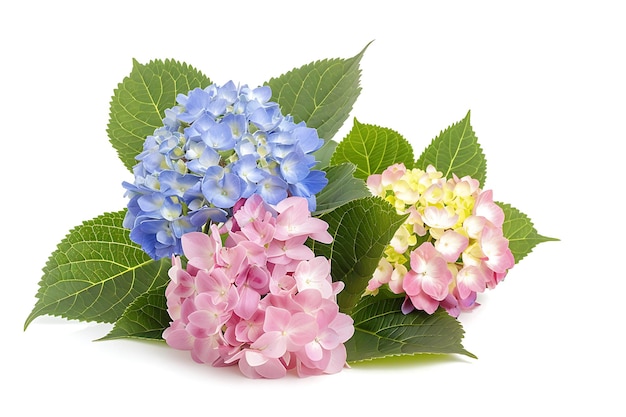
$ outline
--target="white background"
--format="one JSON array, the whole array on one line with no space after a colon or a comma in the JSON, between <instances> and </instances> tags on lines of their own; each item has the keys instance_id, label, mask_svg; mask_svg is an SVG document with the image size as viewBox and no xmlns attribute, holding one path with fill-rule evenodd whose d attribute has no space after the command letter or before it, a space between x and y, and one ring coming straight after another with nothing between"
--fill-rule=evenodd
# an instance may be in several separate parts
<instances>
[{"instance_id":1,"label":"white background","mask_svg":"<svg viewBox=\"0 0 626 417\"><path fill-rule=\"evenodd\" d=\"M624 192L623 174L626 103L625 63L626 15L618 1L431 2L265 1L127 1L97 2L13 2L4 5L0 21L2 152L3 330L1 334L0 409L1 415L215 415L295 415L302 413L336 415L505 415L621 415L624 384ZM97 342L111 327L40 316L24 332L23 323L34 305L42 268L51 252L71 228L106 211L116 211L126 206L121 181L132 180L107 141L109 101L118 82L130 73L133 57L140 62L170 58L190 63L219 84L231 80L254 86L291 69L319 59L352 57L373 39L361 62L363 91L337 140L344 136L356 118L361 122L392 128L405 136L419 153L441 129L463 118L471 109L471 122L488 161L487 184L497 200L507 202L530 216L539 232L562 240L542 244L516 266L498 288L479 297L482 307L460 318L466 332L463 345L480 358L438 357L357 365L336 375L301 379L292 376L278 381L247 380L234 369L216 369L194 363L187 354L160 344L126 340Z\"/></svg>"}]
</instances>

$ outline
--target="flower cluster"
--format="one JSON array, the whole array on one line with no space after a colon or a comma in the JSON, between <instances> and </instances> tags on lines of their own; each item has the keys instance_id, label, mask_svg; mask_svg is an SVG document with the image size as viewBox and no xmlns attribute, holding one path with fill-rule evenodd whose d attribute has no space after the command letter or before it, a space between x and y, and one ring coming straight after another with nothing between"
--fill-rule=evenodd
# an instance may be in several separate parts
<instances>
[{"instance_id":1,"label":"flower cluster","mask_svg":"<svg viewBox=\"0 0 626 417\"><path fill-rule=\"evenodd\" d=\"M269 101L272 94L268 85L252 89L246 86L238 87L231 81L221 86L213 84L203 89L197 87L186 95L178 94L177 105L166 110L163 125L146 138L142 151L135 159L139 161L134 167L134 183L123 182L129 202L124 227L131 230L130 239L139 244L154 260L182 253L181 238L185 233L201 230L209 222L225 222L232 213L232 208L239 200L257 194L270 204L275 204L289 196L299 196L308 200L309 211L315 211L316 195L327 183L324 171L312 169L316 162L311 154L323 144L315 129L307 127L304 122L295 123L292 117L283 115L277 103Z\"/></svg>"},{"instance_id":2,"label":"flower cluster","mask_svg":"<svg viewBox=\"0 0 626 417\"><path fill-rule=\"evenodd\" d=\"M472 309L476 304L476 295L488 288L494 288L514 265L515 261L502 230L504 211L493 201L492 190L481 190L478 181L468 176L459 179L456 175L449 179L444 178L442 173L430 165L425 171L420 169L408 169L402 164L394 164L381 174L371 175L366 182L372 193L384 198L395 207L398 213L408 214L408 218L395 234L366 289L366 294L376 294L384 283L394 294L406 294L402 312L407 313L416 308L431 314L440 307L456 318L461 311Z\"/></svg>"},{"instance_id":3,"label":"flower cluster","mask_svg":"<svg viewBox=\"0 0 626 417\"><path fill-rule=\"evenodd\" d=\"M295 367L298 376L305 376L339 372L346 363L346 350L344 344L354 333L352 317L339 312L336 296L343 288L343 282L332 283L329 259L315 255L304 243L309 238L324 243L333 242L324 221L310 216L306 199L299 197L288 197L274 206L267 205L260 196L254 195L236 206L232 219L220 228L212 223L209 234L194 232L182 236L182 246L187 262L183 269L181 257L175 256L169 273L171 280L166 291L168 311L173 320L162 336L171 347L190 351L195 362L224 366L237 363L243 374L251 378L279 378Z\"/></svg>"}]
</instances>

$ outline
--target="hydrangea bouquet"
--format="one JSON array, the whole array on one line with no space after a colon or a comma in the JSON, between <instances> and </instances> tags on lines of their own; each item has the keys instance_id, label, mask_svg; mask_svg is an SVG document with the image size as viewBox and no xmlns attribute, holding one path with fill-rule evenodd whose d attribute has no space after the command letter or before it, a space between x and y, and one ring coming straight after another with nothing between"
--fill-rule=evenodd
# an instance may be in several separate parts
<instances>
[{"instance_id":1,"label":"hydrangea bouquet","mask_svg":"<svg viewBox=\"0 0 626 417\"><path fill-rule=\"evenodd\" d=\"M332 139L347 119L360 92L360 62L366 48L352 58L319 60L292 70L256 88L230 81L218 85L189 65L172 60L133 63L132 71L116 88L111 102L108 135L122 162L132 173L135 181L120 183L128 201L127 207L81 223L62 240L45 265L35 305L24 326L42 315L113 324L103 340L125 338L163 340L174 349L187 350L196 362L219 366L235 365L249 378L279 378L291 371L301 376L337 373L349 364L388 356L427 353L473 355L462 346L463 330L457 316L478 306L477 295L500 284L511 268L540 243L554 239L539 235L528 217L510 205L494 201L494 192L482 188L486 178L486 161L470 123L470 114L441 132L418 156L398 131L354 121L352 129L340 140Z\"/></svg>"}]
</instances>

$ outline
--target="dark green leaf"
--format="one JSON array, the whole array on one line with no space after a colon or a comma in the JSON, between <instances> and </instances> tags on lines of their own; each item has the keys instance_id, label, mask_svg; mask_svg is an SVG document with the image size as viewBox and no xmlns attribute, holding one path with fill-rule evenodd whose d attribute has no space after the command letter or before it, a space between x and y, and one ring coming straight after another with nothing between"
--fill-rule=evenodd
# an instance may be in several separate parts
<instances>
[{"instance_id":1,"label":"dark green leaf","mask_svg":"<svg viewBox=\"0 0 626 417\"><path fill-rule=\"evenodd\" d=\"M323 169L329 166L332 156L336 149L338 145L337 141L331 140L327 140L322 147L313 153L316 161L315 169Z\"/></svg>"},{"instance_id":2,"label":"dark green leaf","mask_svg":"<svg viewBox=\"0 0 626 417\"><path fill-rule=\"evenodd\" d=\"M136 162L135 158L142 150L146 137L153 134L156 128L163 126L162 120L165 116L165 110L176 105L176 97L179 93L186 94L191 90L197 87L207 87L211 82L207 77L189 65L172 60L154 60L145 65L133 60L133 69L129 76L125 77L115 90L110 105L110 117L107 131L111 142L125 166L131 171Z\"/></svg>"},{"instance_id":3,"label":"dark green leaf","mask_svg":"<svg viewBox=\"0 0 626 417\"><path fill-rule=\"evenodd\" d=\"M269 79L268 84L272 90L272 101L279 103L283 114L291 114L296 122L305 121L308 127L316 128L319 136L325 140L331 140L348 117L351 110L361 90L360 83L361 70L359 64L367 46L360 53L350 59L327 59L310 63L299 68L294 69L276 78Z\"/></svg>"},{"instance_id":4,"label":"dark green leaf","mask_svg":"<svg viewBox=\"0 0 626 417\"><path fill-rule=\"evenodd\" d=\"M321 216L329 225L328 230L335 240L330 245L313 243L312 247L316 255L322 255L331 260L331 268L333 281L344 281L345 287L338 295L338 303L342 311L349 314L360 298L368 282L376 268L385 248L388 244L396 231L403 223L407 216L398 215L393 207L383 200L376 197L367 197L351 201Z\"/></svg>"},{"instance_id":5,"label":"dark green leaf","mask_svg":"<svg viewBox=\"0 0 626 417\"><path fill-rule=\"evenodd\" d=\"M104 340L124 338L135 338L157 340L162 340L162 333L168 327L171 320L167 310L165 292L166 284L164 286L153 288L141 295L133 302L128 307L121 317L118 319L113 328L107 335L99 340Z\"/></svg>"},{"instance_id":6,"label":"dark green leaf","mask_svg":"<svg viewBox=\"0 0 626 417\"><path fill-rule=\"evenodd\" d=\"M367 188L364 181L354 178L355 165L344 163L342 164L328 167L324 170L329 183L320 193L316 195L317 207L315 216L332 210L350 201L365 197L372 196Z\"/></svg>"},{"instance_id":7,"label":"dark green leaf","mask_svg":"<svg viewBox=\"0 0 626 417\"><path fill-rule=\"evenodd\" d=\"M384 299L373 298L358 305L351 315L354 320L355 334L346 344L348 362L353 362L400 355L411 355L420 353L441 354L460 354L475 358L475 356L464 349L461 343L464 333L461 324L444 310L440 309L431 315L418 309L406 315L401 312L402 298Z\"/></svg>"},{"instance_id":8,"label":"dark green leaf","mask_svg":"<svg viewBox=\"0 0 626 417\"><path fill-rule=\"evenodd\" d=\"M386 128L360 123L355 118L353 127L346 137L340 142L331 160L331 164L337 164L345 162L355 164L357 168L355 177L366 180L369 175L382 173L386 168L395 163L403 163L409 168L413 167L414 159L413 150L409 142L396 131Z\"/></svg>"},{"instance_id":9,"label":"dark green leaf","mask_svg":"<svg viewBox=\"0 0 626 417\"><path fill-rule=\"evenodd\" d=\"M515 208L508 204L499 202L497 203L503 210L505 215L505 219L502 227L504 236L509 240L509 246L517 264L527 255L532 252L533 248L540 243L550 241L558 241L559 239L543 236L538 233L529 217Z\"/></svg>"},{"instance_id":10,"label":"dark green leaf","mask_svg":"<svg viewBox=\"0 0 626 417\"><path fill-rule=\"evenodd\" d=\"M481 185L485 185L486 175L486 160L474 132L470 124L470 113L469 111L464 119L448 128L439 134L423 152L417 161L415 166L420 169L424 169L429 165L433 165L437 170L442 172L445 178L451 178L453 173L459 177L470 176L479 181Z\"/></svg>"},{"instance_id":11,"label":"dark green leaf","mask_svg":"<svg viewBox=\"0 0 626 417\"><path fill-rule=\"evenodd\" d=\"M46 315L59 316L69 319L113 323L122 315L127 306L139 296L152 288L161 286L168 280L167 271L170 265L170 259L154 261L138 246L129 240L129 231L122 226L125 210L113 213L107 213L88 221L75 228L61 241L43 269L43 275L37 295L38 301L26 321L24 328L38 316Z\"/></svg>"}]
</instances>

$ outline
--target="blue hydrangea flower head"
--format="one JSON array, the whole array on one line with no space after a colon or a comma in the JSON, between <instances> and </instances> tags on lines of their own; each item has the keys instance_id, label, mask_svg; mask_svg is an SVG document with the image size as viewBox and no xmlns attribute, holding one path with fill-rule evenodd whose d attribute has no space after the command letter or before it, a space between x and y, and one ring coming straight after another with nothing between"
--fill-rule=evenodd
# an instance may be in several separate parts
<instances>
[{"instance_id":1,"label":"blue hydrangea flower head","mask_svg":"<svg viewBox=\"0 0 626 417\"><path fill-rule=\"evenodd\" d=\"M316 206L315 195L327 185L324 171L314 169L316 162L312 154L324 144L314 129L306 126L305 122L295 123L290 115L283 115L278 104L270 101L272 94L269 85L253 88L230 81L221 86L213 84L205 88L197 88L176 97L176 104L164 112L163 125L146 138L142 150L136 157L137 163L133 169L135 179L133 183L123 182L129 201L123 227L130 229L130 238L154 259L182 254L181 237L187 232L207 230L209 224L225 222L232 216L232 209L238 202L258 193L268 204L276 204L288 196L295 195L305 197L312 212Z\"/></svg>"}]
</instances>

